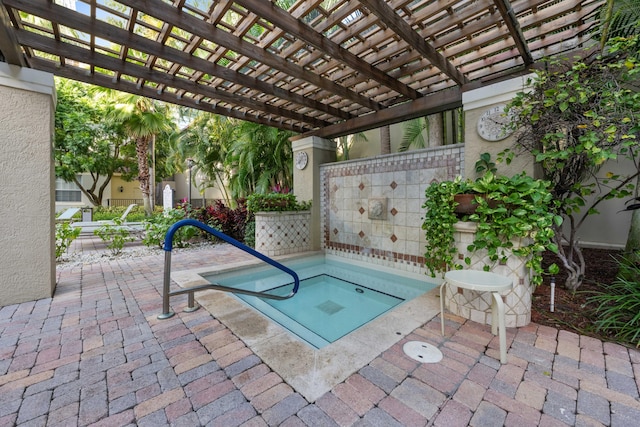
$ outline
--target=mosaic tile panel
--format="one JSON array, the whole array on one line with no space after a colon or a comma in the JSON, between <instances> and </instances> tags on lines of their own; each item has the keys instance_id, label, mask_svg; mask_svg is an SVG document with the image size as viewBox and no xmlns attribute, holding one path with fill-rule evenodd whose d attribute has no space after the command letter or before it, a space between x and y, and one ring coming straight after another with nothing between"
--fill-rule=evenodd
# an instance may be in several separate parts
<instances>
[{"instance_id":1,"label":"mosaic tile panel","mask_svg":"<svg viewBox=\"0 0 640 427\"><path fill-rule=\"evenodd\" d=\"M501 293L505 304L505 323L507 327L519 327L528 325L531 320L531 306L533 289L529 279L529 269L525 266L526 260L511 256L505 265L499 264L492 266L491 271L514 279L514 287L511 291ZM445 298L445 306L453 313L462 317L484 324L491 324L491 292L478 292L465 289L460 292L455 288L448 286ZM481 250L471 254L466 249L473 241L476 225L472 223L459 223L455 235L456 244L459 254L458 259L471 258L469 269L482 270L484 266L492 263ZM515 247L519 246L518 242L514 242Z\"/></svg>"},{"instance_id":2,"label":"mosaic tile panel","mask_svg":"<svg viewBox=\"0 0 640 427\"><path fill-rule=\"evenodd\" d=\"M321 219L323 227L322 246L326 253L382 265L416 273L424 273L424 249L426 242L422 228L424 193L430 182L452 179L463 173L464 144L458 144L364 159L321 165ZM370 201L375 199L386 200L386 212L382 219L370 218Z\"/></svg>"},{"instance_id":3,"label":"mosaic tile panel","mask_svg":"<svg viewBox=\"0 0 640 427\"><path fill-rule=\"evenodd\" d=\"M255 214L256 231L255 229L256 250L268 256L275 256L307 251L311 250L310 232L311 214L308 210L301 212L264 212Z\"/></svg>"}]
</instances>

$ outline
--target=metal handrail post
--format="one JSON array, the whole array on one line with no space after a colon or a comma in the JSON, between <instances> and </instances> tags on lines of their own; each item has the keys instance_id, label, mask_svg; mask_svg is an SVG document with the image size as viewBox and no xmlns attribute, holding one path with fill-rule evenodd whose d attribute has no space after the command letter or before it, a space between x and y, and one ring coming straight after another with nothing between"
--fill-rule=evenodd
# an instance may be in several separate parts
<instances>
[{"instance_id":1,"label":"metal handrail post","mask_svg":"<svg viewBox=\"0 0 640 427\"><path fill-rule=\"evenodd\" d=\"M158 319L167 319L173 316L175 313L170 310L169 302L170 294L170 284L171 262L171 251L165 251L164 271L163 294L163 310L162 314L158 315Z\"/></svg>"}]
</instances>

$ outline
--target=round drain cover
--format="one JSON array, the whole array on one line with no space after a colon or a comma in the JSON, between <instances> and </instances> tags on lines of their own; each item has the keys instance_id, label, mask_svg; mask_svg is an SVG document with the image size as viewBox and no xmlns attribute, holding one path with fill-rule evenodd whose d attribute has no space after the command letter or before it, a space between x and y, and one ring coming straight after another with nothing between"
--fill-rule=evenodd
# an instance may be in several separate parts
<instances>
[{"instance_id":1,"label":"round drain cover","mask_svg":"<svg viewBox=\"0 0 640 427\"><path fill-rule=\"evenodd\" d=\"M443 356L442 352L436 347L430 344L424 342L416 341L409 341L403 345L403 350L406 355L417 361L424 363L436 363L442 360Z\"/></svg>"}]
</instances>

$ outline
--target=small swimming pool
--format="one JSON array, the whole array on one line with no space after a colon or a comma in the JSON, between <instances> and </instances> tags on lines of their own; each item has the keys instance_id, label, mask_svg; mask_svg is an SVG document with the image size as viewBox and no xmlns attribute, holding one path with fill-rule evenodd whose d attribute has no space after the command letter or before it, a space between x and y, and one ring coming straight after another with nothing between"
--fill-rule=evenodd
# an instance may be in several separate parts
<instances>
[{"instance_id":1,"label":"small swimming pool","mask_svg":"<svg viewBox=\"0 0 640 427\"><path fill-rule=\"evenodd\" d=\"M292 261L284 264L296 272L300 278L300 289L294 297L286 300L273 300L238 294L236 296L304 341L317 349L323 348L385 313L402 303L416 297L433 288L435 285L422 280L370 269L320 257L316 257L310 260ZM280 295L287 295L292 288L291 276L271 267L265 266L239 272L206 275L202 276L209 282L236 288Z\"/></svg>"}]
</instances>

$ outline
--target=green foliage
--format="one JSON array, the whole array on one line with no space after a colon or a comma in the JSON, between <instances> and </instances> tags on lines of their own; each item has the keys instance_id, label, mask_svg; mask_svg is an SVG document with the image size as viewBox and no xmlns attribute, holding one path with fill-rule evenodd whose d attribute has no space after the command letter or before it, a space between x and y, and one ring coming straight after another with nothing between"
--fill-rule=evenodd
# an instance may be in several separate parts
<instances>
[{"instance_id":1,"label":"green foliage","mask_svg":"<svg viewBox=\"0 0 640 427\"><path fill-rule=\"evenodd\" d=\"M550 61L548 69L536 71L536 79L530 82L532 91L518 94L509 105L509 114L513 119L512 126L516 130L517 150L506 156L507 161L522 150L533 155L543 174L543 178L551 182L550 190L556 202L557 213L563 216L570 227L556 227L556 243L567 242L568 252L561 245L559 254L569 274L565 285L570 289L575 289L580 285L584 271L577 240L577 232L589 215L597 214L599 205L608 200L631 197L634 187L633 182L640 174L636 153L639 147L638 135L640 131L640 93L636 87L640 71L640 38L636 36L625 39L610 39L607 52L590 61ZM617 161L624 158L631 160L637 167L629 173L620 173ZM616 171L601 170L610 167Z\"/></svg>"},{"instance_id":2,"label":"green foliage","mask_svg":"<svg viewBox=\"0 0 640 427\"><path fill-rule=\"evenodd\" d=\"M245 227L244 236L244 243L248 246L255 248L255 220L250 220L252 221L247 222Z\"/></svg>"},{"instance_id":3,"label":"green foliage","mask_svg":"<svg viewBox=\"0 0 640 427\"><path fill-rule=\"evenodd\" d=\"M425 230L427 243L426 266L434 278L436 272L444 272L450 269L460 269L464 267L456 258L457 250L454 245L454 225L459 219L455 212L456 203L453 195L471 192L476 195L475 201L477 205L476 212L462 219L477 223L478 228L473 243L467 247L469 251L486 250L490 260L494 263L504 262L508 256L508 251L526 260L526 265L532 270L531 280L534 285L541 284L544 271L542 264L542 253L547 250L558 251L553 241L554 232L553 225L561 223L562 219L552 213L552 196L549 190L549 183L520 174L510 178L488 172L476 181L464 180L459 177L455 181L433 182L425 192L426 200L423 206L426 210L422 228ZM549 271L557 273L557 266L553 265ZM513 241L519 242L519 247L514 247ZM484 269L489 270L492 265L485 265Z\"/></svg>"},{"instance_id":4,"label":"green foliage","mask_svg":"<svg viewBox=\"0 0 640 427\"><path fill-rule=\"evenodd\" d=\"M107 185L115 172L123 172L135 165L134 160L122 154L122 148L125 142L124 130L118 125L104 120L108 106L90 95L91 86L64 79L56 79L57 100L55 117L54 152L56 175L68 182L75 182L84 192L94 205L100 205ZM81 182L75 177L89 171L88 179Z\"/></svg>"},{"instance_id":5,"label":"green foliage","mask_svg":"<svg viewBox=\"0 0 640 427\"><path fill-rule=\"evenodd\" d=\"M111 251L112 255L116 256L120 254L124 247L125 243L134 241L135 237L131 235L129 229L123 226L123 221L119 218L113 219L113 224L106 224L94 231L94 235L98 236L101 240L107 244L107 248Z\"/></svg>"},{"instance_id":6,"label":"green foliage","mask_svg":"<svg viewBox=\"0 0 640 427\"><path fill-rule=\"evenodd\" d=\"M247 209L251 212L295 211L309 210L311 206L311 201L305 202L298 202L295 195L291 193L280 193L273 192L265 194L255 193L247 197Z\"/></svg>"},{"instance_id":7,"label":"green foliage","mask_svg":"<svg viewBox=\"0 0 640 427\"><path fill-rule=\"evenodd\" d=\"M588 303L597 305L595 312L597 319L595 323L597 331L606 333L617 340L633 344L640 348L640 264L636 263L629 257L622 257L619 261L619 273L614 283L604 289L588 299Z\"/></svg>"},{"instance_id":8,"label":"green foliage","mask_svg":"<svg viewBox=\"0 0 640 427\"><path fill-rule=\"evenodd\" d=\"M65 222L56 224L55 231L56 243L55 250L56 260L60 259L60 257L64 254L71 243L74 240L79 236L81 232L81 228L74 227L73 228L69 222Z\"/></svg>"},{"instance_id":9,"label":"green foliage","mask_svg":"<svg viewBox=\"0 0 640 427\"><path fill-rule=\"evenodd\" d=\"M112 207L98 206L93 208L93 220L95 221L112 220L120 218L126 209L126 206L114 206ZM129 213L126 218L126 222L143 222L146 218L143 206L135 206Z\"/></svg>"},{"instance_id":10,"label":"green foliage","mask_svg":"<svg viewBox=\"0 0 640 427\"><path fill-rule=\"evenodd\" d=\"M171 225L186 217L185 211L181 209L173 209L163 214L156 214L150 218L145 223L145 235L142 242L147 246L157 246L162 249L166 234ZM198 229L191 226L187 226L179 228L174 235L173 243L176 247L181 248L188 246L190 240L198 234Z\"/></svg>"},{"instance_id":11,"label":"green foliage","mask_svg":"<svg viewBox=\"0 0 640 427\"><path fill-rule=\"evenodd\" d=\"M240 122L237 126L236 140L229 148L228 154L225 158L225 165L226 169L234 172L230 175L229 184L233 198L239 199L255 192L264 193L276 186L291 188L293 177L293 156L289 139L294 133L250 122Z\"/></svg>"}]
</instances>

